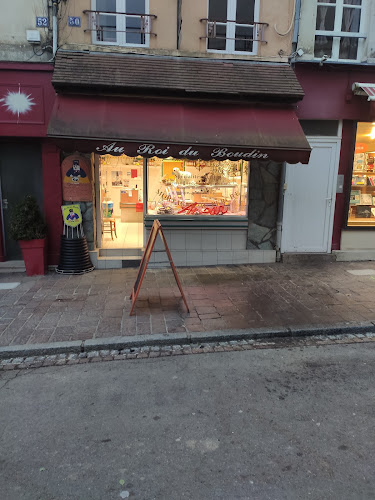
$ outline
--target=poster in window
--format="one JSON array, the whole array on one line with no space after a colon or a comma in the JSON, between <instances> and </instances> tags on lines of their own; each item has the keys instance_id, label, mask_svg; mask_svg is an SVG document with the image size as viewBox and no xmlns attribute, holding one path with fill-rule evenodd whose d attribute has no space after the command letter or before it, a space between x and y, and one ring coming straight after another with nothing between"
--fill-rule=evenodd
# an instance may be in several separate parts
<instances>
[{"instance_id":1,"label":"poster in window","mask_svg":"<svg viewBox=\"0 0 375 500\"><path fill-rule=\"evenodd\" d=\"M62 177L63 199L65 201L92 201L91 171L91 165L89 159L82 155L78 154L74 154L65 158L62 163L61 168Z\"/></svg>"},{"instance_id":2,"label":"poster in window","mask_svg":"<svg viewBox=\"0 0 375 500\"><path fill-rule=\"evenodd\" d=\"M364 206L358 205L356 208L356 218L370 218L371 216L371 207L369 206Z\"/></svg>"},{"instance_id":3,"label":"poster in window","mask_svg":"<svg viewBox=\"0 0 375 500\"><path fill-rule=\"evenodd\" d=\"M372 205L372 196L373 195L364 193L360 195L360 205Z\"/></svg>"},{"instance_id":4,"label":"poster in window","mask_svg":"<svg viewBox=\"0 0 375 500\"><path fill-rule=\"evenodd\" d=\"M352 205L356 205L360 204L360 200L361 192L358 190L351 190L350 197L350 204Z\"/></svg>"}]
</instances>

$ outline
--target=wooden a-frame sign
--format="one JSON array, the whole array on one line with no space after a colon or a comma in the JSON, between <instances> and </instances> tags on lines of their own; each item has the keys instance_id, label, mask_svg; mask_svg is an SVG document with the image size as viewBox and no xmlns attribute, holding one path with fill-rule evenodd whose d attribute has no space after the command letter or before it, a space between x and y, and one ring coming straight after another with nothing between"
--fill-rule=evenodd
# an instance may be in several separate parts
<instances>
[{"instance_id":1,"label":"wooden a-frame sign","mask_svg":"<svg viewBox=\"0 0 375 500\"><path fill-rule=\"evenodd\" d=\"M155 220L152 226L145 250L141 261L136 279L130 297L132 304L130 315L132 314L141 286L144 276L146 272L150 257L155 244L157 235L159 234L165 246L165 248L173 273L187 310L189 313L189 308L184 294L182 288L171 254L168 247L167 242L160 223L159 220Z\"/></svg>"}]
</instances>

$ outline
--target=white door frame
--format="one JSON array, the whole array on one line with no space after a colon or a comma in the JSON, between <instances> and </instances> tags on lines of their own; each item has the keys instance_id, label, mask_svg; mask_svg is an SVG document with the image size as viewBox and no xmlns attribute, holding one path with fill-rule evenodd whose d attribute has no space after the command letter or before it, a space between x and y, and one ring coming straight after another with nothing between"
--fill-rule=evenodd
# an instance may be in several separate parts
<instances>
[{"instance_id":1,"label":"white door frame","mask_svg":"<svg viewBox=\"0 0 375 500\"><path fill-rule=\"evenodd\" d=\"M339 136L332 137L322 136L308 136L307 139L313 149L315 143L317 145L331 144L335 146L333 159L334 163L333 168L329 169L330 176L328 180L328 186L330 193L327 198L327 211L330 208L325 229L325 236L327 244L324 253L330 253L332 248L332 244L333 226L337 187L337 179L340 155L341 135L341 126L339 132ZM283 202L284 206L283 215L283 225L281 239L281 253L286 253L290 252L295 253L321 253L307 250L301 250L297 249L293 252L290 250L285 250L287 243L286 239L287 233L284 229L287 222L285 219L285 192ZM291 175L291 171L286 167L285 182L286 188L288 184L289 175ZM301 164L299 168L305 168Z\"/></svg>"}]
</instances>

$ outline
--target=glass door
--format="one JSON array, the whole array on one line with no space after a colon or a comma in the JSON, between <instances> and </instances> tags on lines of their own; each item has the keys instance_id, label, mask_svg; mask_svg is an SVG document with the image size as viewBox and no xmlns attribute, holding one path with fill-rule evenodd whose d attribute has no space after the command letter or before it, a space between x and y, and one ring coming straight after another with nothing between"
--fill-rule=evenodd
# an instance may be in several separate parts
<instances>
[{"instance_id":1,"label":"glass door","mask_svg":"<svg viewBox=\"0 0 375 500\"><path fill-rule=\"evenodd\" d=\"M99 159L100 210L101 240L101 248L134 249L141 249L143 245L143 158L137 157L102 155Z\"/></svg>"}]
</instances>

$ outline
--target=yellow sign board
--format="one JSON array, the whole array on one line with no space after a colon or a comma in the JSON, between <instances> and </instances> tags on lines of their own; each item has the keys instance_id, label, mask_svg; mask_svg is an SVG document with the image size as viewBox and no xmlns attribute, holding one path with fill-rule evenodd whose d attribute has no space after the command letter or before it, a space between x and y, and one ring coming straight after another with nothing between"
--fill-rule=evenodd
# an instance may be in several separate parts
<instances>
[{"instance_id":1,"label":"yellow sign board","mask_svg":"<svg viewBox=\"0 0 375 500\"><path fill-rule=\"evenodd\" d=\"M64 223L64 224L71 227L75 227L82 223L82 217L80 207L77 203L77 205L65 205L61 206Z\"/></svg>"}]
</instances>

